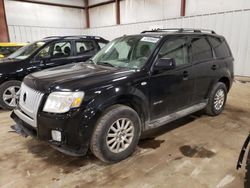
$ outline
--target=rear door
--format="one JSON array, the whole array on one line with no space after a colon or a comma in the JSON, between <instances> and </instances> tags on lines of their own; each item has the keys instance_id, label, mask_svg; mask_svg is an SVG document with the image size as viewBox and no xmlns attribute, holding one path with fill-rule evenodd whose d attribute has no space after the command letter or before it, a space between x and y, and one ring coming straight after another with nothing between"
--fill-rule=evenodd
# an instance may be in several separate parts
<instances>
[{"instance_id":1,"label":"rear door","mask_svg":"<svg viewBox=\"0 0 250 188\"><path fill-rule=\"evenodd\" d=\"M215 61L213 51L207 38L205 35L198 35L196 36L192 36L191 39L192 58L192 62L194 67L195 75L195 89L193 101L196 103L204 101L207 97L209 90L210 89L216 72L218 68L218 66Z\"/></svg>"}]
</instances>

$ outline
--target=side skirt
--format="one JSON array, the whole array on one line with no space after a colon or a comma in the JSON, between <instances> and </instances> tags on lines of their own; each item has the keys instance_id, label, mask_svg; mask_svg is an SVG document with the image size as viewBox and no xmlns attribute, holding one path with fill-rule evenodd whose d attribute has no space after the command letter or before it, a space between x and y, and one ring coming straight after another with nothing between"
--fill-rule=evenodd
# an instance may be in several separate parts
<instances>
[{"instance_id":1,"label":"side skirt","mask_svg":"<svg viewBox=\"0 0 250 188\"><path fill-rule=\"evenodd\" d=\"M205 102L199 103L190 107L186 108L176 112L163 117L157 119L152 121L147 125L146 124L145 130L153 129L166 124L183 117L198 111L204 109L206 107L207 103L207 101Z\"/></svg>"}]
</instances>

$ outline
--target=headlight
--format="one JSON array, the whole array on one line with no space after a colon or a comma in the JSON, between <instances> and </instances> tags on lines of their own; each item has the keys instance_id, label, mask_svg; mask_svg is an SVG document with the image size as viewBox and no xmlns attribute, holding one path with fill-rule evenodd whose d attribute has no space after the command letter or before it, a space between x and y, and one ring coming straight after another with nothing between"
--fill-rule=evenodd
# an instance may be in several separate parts
<instances>
[{"instance_id":1,"label":"headlight","mask_svg":"<svg viewBox=\"0 0 250 188\"><path fill-rule=\"evenodd\" d=\"M63 113L68 112L71 108L75 108L80 106L82 101L84 97L84 92L52 92L47 99L43 109L43 111L47 112L56 113Z\"/></svg>"}]
</instances>

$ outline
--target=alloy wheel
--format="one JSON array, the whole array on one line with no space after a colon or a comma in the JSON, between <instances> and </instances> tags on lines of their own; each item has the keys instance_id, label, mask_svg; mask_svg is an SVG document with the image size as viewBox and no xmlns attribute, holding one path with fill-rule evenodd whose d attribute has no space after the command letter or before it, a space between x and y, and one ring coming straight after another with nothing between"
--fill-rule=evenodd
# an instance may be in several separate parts
<instances>
[{"instance_id":1,"label":"alloy wheel","mask_svg":"<svg viewBox=\"0 0 250 188\"><path fill-rule=\"evenodd\" d=\"M118 153L122 152L127 149L130 145L133 139L134 135L134 126L131 120L130 120L126 118L122 118L117 120L110 126L106 139L106 142L108 147L110 151L114 153Z\"/></svg>"},{"instance_id":2,"label":"alloy wheel","mask_svg":"<svg viewBox=\"0 0 250 188\"><path fill-rule=\"evenodd\" d=\"M225 93L223 89L219 89L215 94L214 99L214 108L218 111L223 107L225 99Z\"/></svg>"},{"instance_id":3,"label":"alloy wheel","mask_svg":"<svg viewBox=\"0 0 250 188\"><path fill-rule=\"evenodd\" d=\"M3 100L7 105L11 107L15 107L17 106L17 102L20 94L20 86L13 86L9 87L4 91L3 96Z\"/></svg>"}]
</instances>

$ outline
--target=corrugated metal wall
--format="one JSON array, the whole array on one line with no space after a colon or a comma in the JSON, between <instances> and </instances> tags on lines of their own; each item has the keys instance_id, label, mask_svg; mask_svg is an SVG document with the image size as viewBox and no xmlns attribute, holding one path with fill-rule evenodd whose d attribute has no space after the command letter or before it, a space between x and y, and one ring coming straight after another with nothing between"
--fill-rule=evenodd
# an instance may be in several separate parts
<instances>
[{"instance_id":1,"label":"corrugated metal wall","mask_svg":"<svg viewBox=\"0 0 250 188\"><path fill-rule=\"evenodd\" d=\"M75 28L68 28L52 27L48 27L32 26L12 25L8 25L9 33L10 37L10 41L17 42L30 42L42 39L43 38L49 36L53 36L72 35L80 35L83 33L83 29Z\"/></svg>"},{"instance_id":2,"label":"corrugated metal wall","mask_svg":"<svg viewBox=\"0 0 250 188\"><path fill-rule=\"evenodd\" d=\"M65 29L67 28L49 27L38 27L14 25L9 25L9 29L10 37L11 41L32 41L40 39L46 36L55 35L76 35L83 34L94 35L98 35L111 40L112 39L120 36L126 34L134 34L142 32L140 31L156 28L176 27L197 28L211 29L215 30L219 34L225 36L232 50L233 54L235 58L235 74L242 76L250 76L250 9L246 9L244 10L240 10L209 14L200 15L166 19L155 21L150 21L131 24L124 24L117 26L111 26L92 28L88 29L74 28Z\"/></svg>"},{"instance_id":3,"label":"corrugated metal wall","mask_svg":"<svg viewBox=\"0 0 250 188\"><path fill-rule=\"evenodd\" d=\"M87 29L83 30L83 34L95 35L99 35L111 40L112 39L120 36L126 34L134 34L139 33L144 30L155 28L179 27L190 28L196 28L211 29L216 31L216 33L220 34L226 37L235 58L235 74L242 76L250 76L250 9L244 9L246 10L241 10L224 12L192 16L182 17L148 22L144 22L132 24L127 24L116 26L110 26L94 28Z\"/></svg>"}]
</instances>

